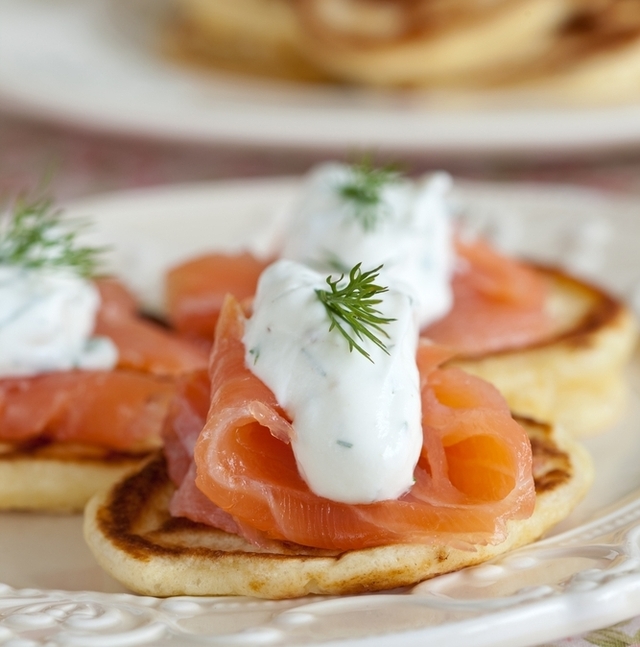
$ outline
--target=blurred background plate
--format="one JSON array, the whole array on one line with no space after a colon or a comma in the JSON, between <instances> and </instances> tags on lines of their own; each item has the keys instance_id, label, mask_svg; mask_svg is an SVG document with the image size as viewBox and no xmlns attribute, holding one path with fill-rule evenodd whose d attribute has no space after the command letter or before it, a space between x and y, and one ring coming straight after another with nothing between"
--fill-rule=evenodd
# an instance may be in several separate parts
<instances>
[{"instance_id":1,"label":"blurred background plate","mask_svg":"<svg viewBox=\"0 0 640 647\"><path fill-rule=\"evenodd\" d=\"M456 156L494 154L525 156L632 148L640 142L640 104L586 108L527 106L505 95L493 100L478 96L455 101L422 92L369 90L339 86L302 84L236 76L226 73L193 70L172 61L161 53L160 28L169 4L165 0L0 0L0 108L25 115L103 131L194 142L306 148L337 152L361 149Z\"/></svg>"}]
</instances>

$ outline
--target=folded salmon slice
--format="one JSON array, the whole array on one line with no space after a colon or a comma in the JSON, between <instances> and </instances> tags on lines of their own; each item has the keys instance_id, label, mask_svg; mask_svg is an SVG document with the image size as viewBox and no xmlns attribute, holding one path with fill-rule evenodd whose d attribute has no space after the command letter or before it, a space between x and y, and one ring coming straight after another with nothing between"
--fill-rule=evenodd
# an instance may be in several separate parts
<instances>
[{"instance_id":1,"label":"folded salmon slice","mask_svg":"<svg viewBox=\"0 0 640 647\"><path fill-rule=\"evenodd\" d=\"M172 457L194 446L194 466L187 468L183 452L181 469L173 470L174 481L184 475L172 513L189 516L190 477L196 476L195 484L210 503L211 523L216 526L219 511L226 513L223 523L234 523L253 540L281 540L324 549L348 550L402 542L454 542L459 546L496 542L504 538L506 520L530 516L536 499L531 472L531 448L525 432L511 417L504 400L493 387L458 370L436 368L447 356L441 348L422 342L418 355L422 386L424 444L411 491L398 499L363 505L342 504L315 495L300 477L290 445L282 438L293 429L269 389L245 367L243 337L245 317L237 301L228 298L220 317L210 367L210 408L205 415L206 376L201 373L192 377L191 400L182 390L182 401L173 411L182 411L182 426L168 421L174 442L166 444L171 472ZM196 521L206 521L206 510L199 504ZM198 418L205 426L194 443ZM182 438L182 449L174 450L177 438Z\"/></svg>"},{"instance_id":2,"label":"folded salmon slice","mask_svg":"<svg viewBox=\"0 0 640 647\"><path fill-rule=\"evenodd\" d=\"M207 254L188 261L171 269L166 275L166 303L168 318L174 328L185 336L204 340L211 345L216 324L226 294L232 294L240 301L254 296L260 274L271 261L260 260L248 252L235 254Z\"/></svg>"},{"instance_id":3,"label":"folded salmon slice","mask_svg":"<svg viewBox=\"0 0 640 647\"><path fill-rule=\"evenodd\" d=\"M162 424L175 389L172 381L148 374L120 370L108 371L78 371L54 372L27 378L0 379L0 441L23 443L39 438L54 442L87 444L120 451L141 451L160 446Z\"/></svg>"},{"instance_id":4,"label":"folded salmon slice","mask_svg":"<svg viewBox=\"0 0 640 647\"><path fill-rule=\"evenodd\" d=\"M101 303L96 322L94 334L109 337L116 344L119 354L118 367L153 373L159 375L177 375L206 367L208 363L208 351L179 337L175 333L139 316L135 299L121 283L114 279L101 279L96 282L101 298Z\"/></svg>"},{"instance_id":5,"label":"folded salmon slice","mask_svg":"<svg viewBox=\"0 0 640 647\"><path fill-rule=\"evenodd\" d=\"M456 252L459 262L452 281L454 299L452 308L446 316L426 328L422 333L437 343L447 346L466 356L478 356L508 349L521 348L540 341L552 334L553 320L545 308L549 289L545 277L525 264L497 253L484 241L465 242L458 240L456 244Z\"/></svg>"},{"instance_id":6,"label":"folded salmon slice","mask_svg":"<svg viewBox=\"0 0 640 647\"><path fill-rule=\"evenodd\" d=\"M452 281L454 304L452 310L442 319L424 330L423 335L464 355L475 356L497 351L523 347L540 341L551 333L552 322L545 308L549 288L545 277L530 266L499 254L485 242L479 239L472 242L456 241L459 268ZM241 301L254 295L259 275L267 264L246 253L236 255L210 254L186 263L171 270L166 277L166 301L169 320L181 334L210 345L225 295L231 294Z\"/></svg>"},{"instance_id":7,"label":"folded salmon slice","mask_svg":"<svg viewBox=\"0 0 640 647\"><path fill-rule=\"evenodd\" d=\"M114 341L119 351L118 365L115 370L97 371L74 370L53 372L30 377L0 379L0 442L27 443L37 439L49 442L85 444L120 451L146 451L160 446L162 427L171 400L175 391L174 377L208 366L208 355L169 331L140 317L135 298L119 281L108 278L95 281L102 297L94 334L108 336Z\"/></svg>"}]
</instances>

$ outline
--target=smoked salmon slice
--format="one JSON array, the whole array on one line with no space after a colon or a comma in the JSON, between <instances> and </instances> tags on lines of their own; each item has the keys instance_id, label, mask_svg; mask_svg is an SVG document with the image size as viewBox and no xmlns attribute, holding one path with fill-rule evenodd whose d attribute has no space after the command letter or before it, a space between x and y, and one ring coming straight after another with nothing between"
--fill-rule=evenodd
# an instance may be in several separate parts
<instances>
[{"instance_id":1,"label":"smoked salmon slice","mask_svg":"<svg viewBox=\"0 0 640 647\"><path fill-rule=\"evenodd\" d=\"M7 378L0 380L0 440L13 443L25 443L35 438L64 443L81 443L121 451L141 451L160 446L162 424L175 389L172 381L148 374L120 370L106 371L76 371L54 372L26 378Z\"/></svg>"},{"instance_id":2,"label":"smoked salmon slice","mask_svg":"<svg viewBox=\"0 0 640 647\"><path fill-rule=\"evenodd\" d=\"M545 308L549 289L545 278L526 264L499 254L484 241L477 239L471 242L456 241L456 252L458 259L458 268L452 280L453 306L447 315L421 332L437 343L449 347L466 356L478 356L494 352L524 347L539 342L551 334L553 321Z\"/></svg>"},{"instance_id":3,"label":"smoked salmon slice","mask_svg":"<svg viewBox=\"0 0 640 647\"><path fill-rule=\"evenodd\" d=\"M177 375L204 368L208 365L208 352L158 325L139 316L135 299L121 283L114 279L101 279L96 281L101 297L101 304L96 321L95 334L110 337L118 349L118 367L153 373L159 375Z\"/></svg>"},{"instance_id":4,"label":"smoked salmon slice","mask_svg":"<svg viewBox=\"0 0 640 647\"><path fill-rule=\"evenodd\" d=\"M552 321L545 308L549 287L545 278L531 267L498 253L483 240L477 239L471 242L456 240L456 251L459 265L452 282L454 304L452 310L443 318L425 329L422 334L464 356L476 356L493 352L523 347L540 341L551 333ZM166 298L168 317L174 327L183 335L211 343L221 307L226 294L231 294L241 301L254 295L259 275L267 264L246 253L235 255L211 254L180 265L169 272L166 279Z\"/></svg>"},{"instance_id":5,"label":"smoked salmon slice","mask_svg":"<svg viewBox=\"0 0 640 647\"><path fill-rule=\"evenodd\" d=\"M106 278L95 281L102 297L94 334L110 337L119 349L118 365L115 370L95 371L75 370L53 372L29 377L0 379L0 442L27 443L36 439L48 442L85 444L120 451L146 451L160 446L163 422L175 389L175 376L207 367L208 353L179 338L174 333L139 317L135 297L116 279Z\"/></svg>"},{"instance_id":6,"label":"smoked salmon slice","mask_svg":"<svg viewBox=\"0 0 640 647\"><path fill-rule=\"evenodd\" d=\"M271 261L260 260L248 252L235 254L207 254L188 261L169 270L166 277L166 305L169 322L177 331L189 337L205 340L210 346L218 317L226 294L232 294L240 301L252 297L255 293L259 276Z\"/></svg>"},{"instance_id":7,"label":"smoked salmon slice","mask_svg":"<svg viewBox=\"0 0 640 647\"><path fill-rule=\"evenodd\" d=\"M315 495L300 477L292 450L283 437L294 430L269 389L245 366L245 349L242 341L245 319L241 306L232 298L227 298L220 317L210 364L210 407L205 415L206 375L194 373L190 390L182 388L182 402L172 407L167 426L174 443L167 443L170 472L177 481L185 474L177 495L183 500L171 505L173 513L189 516L186 493L195 489L187 482L191 478L208 501L213 518L208 521L225 529L235 527L251 539L267 538L330 550L350 550L395 543L418 542L422 543L447 542L461 546L502 541L507 520L528 517L533 511L535 495L531 471L531 447L525 432L511 417L506 403L492 386L459 370L437 368L448 355L441 348L422 341L418 354L422 394L424 443L420 458L414 473L415 485L399 499L360 505L338 503ZM196 521L206 521L206 505L197 507ZM181 456L182 468L171 470L172 456ZM193 445L193 462L188 468L185 453L189 454ZM175 443L183 445L176 452L169 449ZM203 431L198 434L195 427L204 423ZM176 411L183 413L177 425Z\"/></svg>"}]
</instances>

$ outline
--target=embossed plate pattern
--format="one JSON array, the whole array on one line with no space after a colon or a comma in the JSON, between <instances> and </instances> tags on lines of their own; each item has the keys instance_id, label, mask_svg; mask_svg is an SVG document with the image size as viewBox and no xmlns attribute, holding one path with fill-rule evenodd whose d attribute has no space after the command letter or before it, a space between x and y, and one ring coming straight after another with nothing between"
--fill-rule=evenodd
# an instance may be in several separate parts
<instances>
[{"instance_id":1,"label":"embossed plate pattern","mask_svg":"<svg viewBox=\"0 0 640 647\"><path fill-rule=\"evenodd\" d=\"M165 600L132 595L101 572L82 541L80 517L0 514L0 645L20 647L159 645L282 646L315 644L336 647L406 647L429 644L453 647L525 647L613 623L640 612L640 441L640 363L636 357L629 370L633 396L626 416L614 429L587 442L596 462L596 483L582 505L546 539L478 567L431 580L408 590L360 596L270 602L243 598L174 598ZM294 196L296 180L269 180L175 187L105 196L70 206L70 214L95 218L95 240L114 244L110 262L151 307L159 307L161 273L169 264L211 247L236 248L245 244L258 249L273 232L273 221ZM563 264L584 276L596 279L640 307L640 268L636 248L640 227L640 206L638 202L571 188L464 184L456 190L455 201L461 217L509 251Z\"/></svg>"}]
</instances>

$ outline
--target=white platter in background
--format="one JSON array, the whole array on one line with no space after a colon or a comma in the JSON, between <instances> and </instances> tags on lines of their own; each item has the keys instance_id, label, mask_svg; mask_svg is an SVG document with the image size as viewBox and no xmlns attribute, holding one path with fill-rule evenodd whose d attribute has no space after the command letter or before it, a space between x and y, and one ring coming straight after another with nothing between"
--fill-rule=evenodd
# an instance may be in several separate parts
<instances>
[{"instance_id":1,"label":"white platter in background","mask_svg":"<svg viewBox=\"0 0 640 647\"><path fill-rule=\"evenodd\" d=\"M470 101L466 107L447 107L431 94L405 91L391 92L341 87L315 86L235 77L229 74L193 72L160 56L157 40L157 20L169 0L0 0L0 106L15 113L103 131L203 143L226 143L333 151L373 150L449 156L499 154L519 155L569 153L634 147L640 143L640 104L590 108L514 106L502 101Z\"/></svg>"},{"instance_id":2,"label":"white platter in background","mask_svg":"<svg viewBox=\"0 0 640 647\"><path fill-rule=\"evenodd\" d=\"M636 355L628 372L633 393L627 415L615 428L586 442L595 459L596 479L593 488L573 514L543 540L484 565L431 580L412 589L370 595L278 601L243 598L171 598L165 600L129 594L101 571L82 541L81 517L0 513L0 644L57 647L217 645L223 647L318 645L325 647L417 647L429 644L451 647L526 647L608 625L640 613L640 357ZM113 245L111 265L151 307L159 305L162 271L175 262L206 249L257 246L275 214L288 205L296 193L297 180L282 179L171 187L102 196L69 206L68 214L95 220L94 240ZM509 251L548 261L559 261L588 278L595 278L637 306L640 301L640 267L636 243L640 236L640 203L576 189L464 184L456 190L455 200L465 219Z\"/></svg>"}]
</instances>

